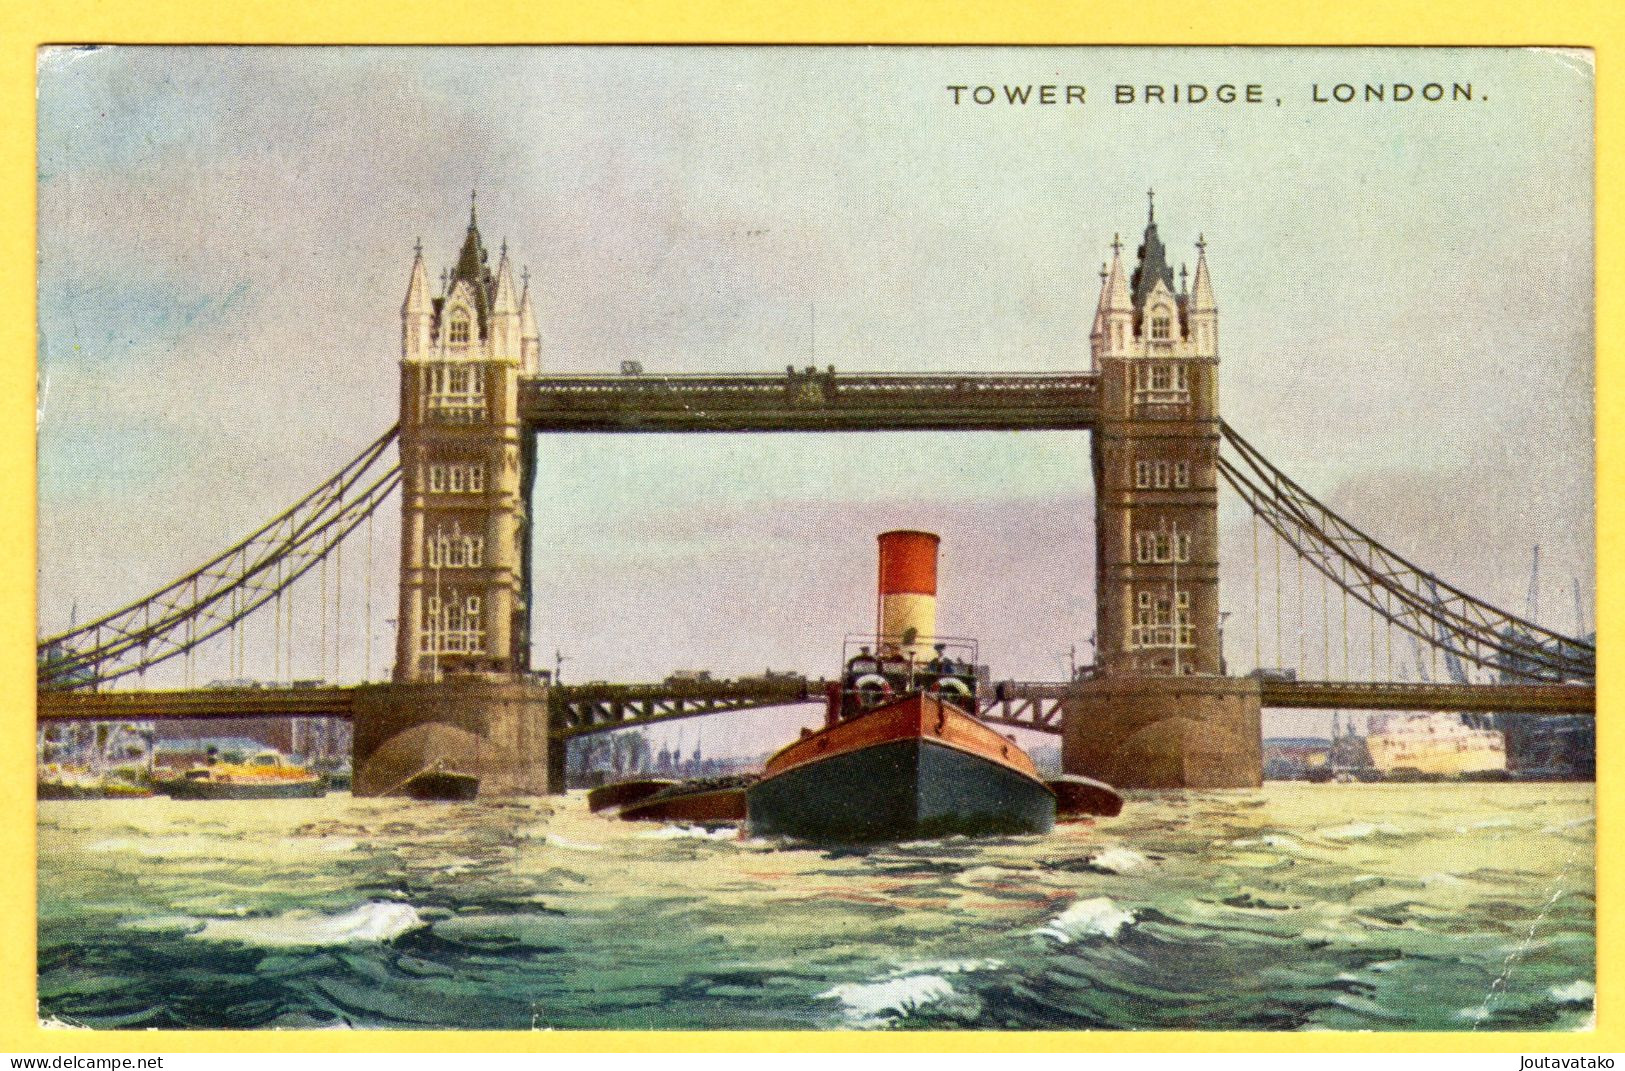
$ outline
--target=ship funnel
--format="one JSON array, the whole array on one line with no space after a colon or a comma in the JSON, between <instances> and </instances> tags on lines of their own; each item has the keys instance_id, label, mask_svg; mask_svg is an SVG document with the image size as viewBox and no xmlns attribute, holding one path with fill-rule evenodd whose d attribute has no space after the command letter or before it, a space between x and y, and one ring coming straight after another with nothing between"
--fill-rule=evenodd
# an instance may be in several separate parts
<instances>
[{"instance_id":1,"label":"ship funnel","mask_svg":"<svg viewBox=\"0 0 1625 1071\"><path fill-rule=\"evenodd\" d=\"M899 529L878 535L879 553L877 632L883 644L893 644L904 654L921 661L932 658L931 644L936 634L936 598L939 537L932 533Z\"/></svg>"}]
</instances>

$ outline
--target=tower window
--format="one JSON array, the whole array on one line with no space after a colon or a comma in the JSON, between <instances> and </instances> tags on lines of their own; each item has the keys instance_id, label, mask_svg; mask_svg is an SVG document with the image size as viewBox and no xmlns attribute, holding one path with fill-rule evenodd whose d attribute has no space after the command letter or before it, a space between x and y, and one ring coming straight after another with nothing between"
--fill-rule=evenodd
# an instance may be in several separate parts
<instances>
[{"instance_id":1,"label":"tower window","mask_svg":"<svg viewBox=\"0 0 1625 1071\"><path fill-rule=\"evenodd\" d=\"M1151 336L1152 340L1167 341L1170 337L1170 319L1165 315L1157 315L1152 318L1151 325Z\"/></svg>"},{"instance_id":2,"label":"tower window","mask_svg":"<svg viewBox=\"0 0 1625 1071\"><path fill-rule=\"evenodd\" d=\"M470 323L466 315L460 311L451 316L448 335L451 344L467 344L470 340Z\"/></svg>"},{"instance_id":3,"label":"tower window","mask_svg":"<svg viewBox=\"0 0 1625 1071\"><path fill-rule=\"evenodd\" d=\"M1187 366L1179 362L1168 363L1154 362L1137 365L1134 378L1135 402L1143 404L1183 404L1189 402L1189 379Z\"/></svg>"},{"instance_id":4,"label":"tower window","mask_svg":"<svg viewBox=\"0 0 1625 1071\"><path fill-rule=\"evenodd\" d=\"M1165 489L1169 487L1170 481L1170 466L1168 461L1156 461L1154 468L1154 487L1158 489Z\"/></svg>"},{"instance_id":5,"label":"tower window","mask_svg":"<svg viewBox=\"0 0 1625 1071\"><path fill-rule=\"evenodd\" d=\"M439 526L427 541L427 555L429 568L480 568L483 564L484 536L463 533L459 524L454 522L450 529Z\"/></svg>"},{"instance_id":6,"label":"tower window","mask_svg":"<svg viewBox=\"0 0 1625 1071\"><path fill-rule=\"evenodd\" d=\"M1137 461L1135 468L1135 488L1140 489L1147 489L1151 487L1152 479L1152 463L1148 461Z\"/></svg>"},{"instance_id":7,"label":"tower window","mask_svg":"<svg viewBox=\"0 0 1625 1071\"><path fill-rule=\"evenodd\" d=\"M1190 473L1189 462L1185 461L1174 462L1173 475L1173 487L1178 488L1188 488L1190 484Z\"/></svg>"},{"instance_id":8,"label":"tower window","mask_svg":"<svg viewBox=\"0 0 1625 1071\"><path fill-rule=\"evenodd\" d=\"M424 610L421 649L423 653L452 654L478 654L484 651L484 633L480 597L476 595L462 597L453 589L444 600L436 596L427 597Z\"/></svg>"}]
</instances>

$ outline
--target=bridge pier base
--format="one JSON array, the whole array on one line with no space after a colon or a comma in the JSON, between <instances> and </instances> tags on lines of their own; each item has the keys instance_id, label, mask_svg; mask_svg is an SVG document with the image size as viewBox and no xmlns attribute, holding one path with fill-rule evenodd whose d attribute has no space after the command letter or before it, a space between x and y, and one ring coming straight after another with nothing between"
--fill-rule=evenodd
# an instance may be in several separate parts
<instances>
[{"instance_id":1,"label":"bridge pier base","mask_svg":"<svg viewBox=\"0 0 1625 1071\"><path fill-rule=\"evenodd\" d=\"M361 797L403 794L405 783L418 773L439 766L481 778L480 796L525 796L563 790L562 766L564 743L550 740L547 687L522 681L472 678L357 687L353 700L354 794ZM552 752L559 752L556 776Z\"/></svg>"},{"instance_id":2,"label":"bridge pier base","mask_svg":"<svg viewBox=\"0 0 1625 1071\"><path fill-rule=\"evenodd\" d=\"M1078 683L1063 702L1063 771L1101 779L1121 789L1217 789L1258 787L1262 782L1261 700L1259 681L1247 678L1200 676L1162 677L1131 675L1113 675Z\"/></svg>"}]
</instances>

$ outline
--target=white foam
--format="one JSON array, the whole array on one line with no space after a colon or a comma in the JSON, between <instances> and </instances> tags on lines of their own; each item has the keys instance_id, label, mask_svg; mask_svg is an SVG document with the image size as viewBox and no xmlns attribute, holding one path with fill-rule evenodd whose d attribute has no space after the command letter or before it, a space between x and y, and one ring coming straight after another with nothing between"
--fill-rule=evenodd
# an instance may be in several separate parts
<instances>
[{"instance_id":1,"label":"white foam","mask_svg":"<svg viewBox=\"0 0 1625 1071\"><path fill-rule=\"evenodd\" d=\"M1087 861L1091 869L1119 875L1130 873L1142 869L1150 864L1150 860L1140 853L1121 846L1113 846L1091 856Z\"/></svg>"},{"instance_id":2,"label":"white foam","mask_svg":"<svg viewBox=\"0 0 1625 1071\"><path fill-rule=\"evenodd\" d=\"M955 991L950 983L939 974L917 974L875 982L839 984L818 995L820 999L839 999L858 1026L884 1025L913 1011L953 996Z\"/></svg>"},{"instance_id":3,"label":"white foam","mask_svg":"<svg viewBox=\"0 0 1625 1071\"><path fill-rule=\"evenodd\" d=\"M1510 818L1497 818L1480 821L1456 828L1457 833L1467 833L1480 830L1506 828L1512 827L1514 824Z\"/></svg>"},{"instance_id":4,"label":"white foam","mask_svg":"<svg viewBox=\"0 0 1625 1071\"><path fill-rule=\"evenodd\" d=\"M1582 979L1563 986L1554 986L1548 991L1551 997L1556 1003L1565 1004L1592 1005L1595 1000L1596 991L1594 983Z\"/></svg>"},{"instance_id":5,"label":"white foam","mask_svg":"<svg viewBox=\"0 0 1625 1071\"><path fill-rule=\"evenodd\" d=\"M227 858L231 853L225 849L235 846L239 855L242 851L242 842L233 838L207 834L183 834L179 835L133 838L114 838L103 840L93 845L90 850L94 852L132 853L146 858Z\"/></svg>"},{"instance_id":6,"label":"white foam","mask_svg":"<svg viewBox=\"0 0 1625 1071\"><path fill-rule=\"evenodd\" d=\"M203 921L191 916L179 915L167 915L141 918L126 921L120 924L119 928L147 932L193 931L202 929L204 925Z\"/></svg>"},{"instance_id":7,"label":"white foam","mask_svg":"<svg viewBox=\"0 0 1625 1071\"><path fill-rule=\"evenodd\" d=\"M1465 888L1470 884L1458 876L1443 872L1436 872L1425 875L1421 878L1423 886L1445 888Z\"/></svg>"},{"instance_id":8,"label":"white foam","mask_svg":"<svg viewBox=\"0 0 1625 1071\"><path fill-rule=\"evenodd\" d=\"M298 910L267 918L208 919L197 933L189 935L195 939L229 941L265 947L312 947L388 941L427 924L410 904L374 901L334 916Z\"/></svg>"},{"instance_id":9,"label":"white foam","mask_svg":"<svg viewBox=\"0 0 1625 1071\"><path fill-rule=\"evenodd\" d=\"M598 852L602 850L602 846L595 843L576 841L554 834L548 834L545 838L545 842L549 845L567 850L583 852Z\"/></svg>"},{"instance_id":10,"label":"white foam","mask_svg":"<svg viewBox=\"0 0 1625 1071\"><path fill-rule=\"evenodd\" d=\"M1344 826L1323 828L1316 831L1323 837L1334 840L1348 840L1363 839L1373 836L1398 836L1402 831L1391 825L1356 822Z\"/></svg>"},{"instance_id":11,"label":"white foam","mask_svg":"<svg viewBox=\"0 0 1625 1071\"><path fill-rule=\"evenodd\" d=\"M1265 834L1257 837L1237 839L1231 842L1232 846L1239 847L1267 847L1285 850L1300 848L1299 842L1292 837L1282 834Z\"/></svg>"},{"instance_id":12,"label":"white foam","mask_svg":"<svg viewBox=\"0 0 1625 1071\"><path fill-rule=\"evenodd\" d=\"M682 825L671 825L640 833L638 837L644 839L695 839L718 840L731 839L738 836L738 831L730 826L713 829L698 826Z\"/></svg>"},{"instance_id":13,"label":"white foam","mask_svg":"<svg viewBox=\"0 0 1625 1071\"><path fill-rule=\"evenodd\" d=\"M974 885L997 882L1008 877L1014 876L1017 872L1003 867L987 865L968 868L956 875L954 879L955 883L965 885Z\"/></svg>"},{"instance_id":14,"label":"white foam","mask_svg":"<svg viewBox=\"0 0 1625 1071\"><path fill-rule=\"evenodd\" d=\"M1119 908L1109 897L1098 897L1074 903L1037 932L1065 944L1090 936L1115 938L1123 928L1136 920L1132 912Z\"/></svg>"},{"instance_id":15,"label":"white foam","mask_svg":"<svg viewBox=\"0 0 1625 1071\"><path fill-rule=\"evenodd\" d=\"M959 974L998 970L1006 966L1003 960L985 959L923 961L906 963L887 977L895 978L923 973L940 974Z\"/></svg>"}]
</instances>

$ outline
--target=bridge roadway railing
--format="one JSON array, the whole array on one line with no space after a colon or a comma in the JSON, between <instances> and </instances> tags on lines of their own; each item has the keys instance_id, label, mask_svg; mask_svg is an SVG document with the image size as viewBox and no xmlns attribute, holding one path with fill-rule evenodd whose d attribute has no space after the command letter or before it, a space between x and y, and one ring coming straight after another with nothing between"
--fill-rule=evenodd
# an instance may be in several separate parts
<instances>
[{"instance_id":1,"label":"bridge roadway railing","mask_svg":"<svg viewBox=\"0 0 1625 1071\"><path fill-rule=\"evenodd\" d=\"M825 701L827 682L817 679L787 677L626 685L594 684L554 687L548 694L554 735L564 738L651 723L742 710ZM1595 687L1582 684L1452 684L1309 681L1261 681L1262 706L1276 708L1399 710L1586 715L1595 714ZM351 717L355 688L327 685L297 688L239 688L108 692L38 691L39 719L134 721L236 717ZM985 691L978 712L988 722L1052 733L1061 732L1064 700L1072 685L1066 682L1003 682Z\"/></svg>"},{"instance_id":2,"label":"bridge roadway railing","mask_svg":"<svg viewBox=\"0 0 1625 1071\"><path fill-rule=\"evenodd\" d=\"M1276 708L1423 710L1430 711L1595 715L1595 687L1589 684L1479 684L1404 682L1386 683L1319 681L1266 681L1261 682L1262 706Z\"/></svg>"},{"instance_id":3,"label":"bridge roadway railing","mask_svg":"<svg viewBox=\"0 0 1625 1071\"><path fill-rule=\"evenodd\" d=\"M776 706L825 701L826 681L800 677L777 677L730 680L679 681L639 685L587 684L559 686L550 691L549 699L553 736L564 738L682 718Z\"/></svg>"},{"instance_id":4,"label":"bridge roadway railing","mask_svg":"<svg viewBox=\"0 0 1625 1071\"><path fill-rule=\"evenodd\" d=\"M698 375L553 375L522 379L519 392L520 420L533 430L543 432L845 431L902 430L1081 430L1095 426L1099 405L1099 378L1091 373L990 374L986 373L875 374L810 369L779 374Z\"/></svg>"},{"instance_id":5,"label":"bridge roadway railing","mask_svg":"<svg viewBox=\"0 0 1625 1071\"><path fill-rule=\"evenodd\" d=\"M37 712L41 720L87 720L140 721L242 717L351 717L353 688L332 685L294 688L215 688L104 692L39 690Z\"/></svg>"}]
</instances>

